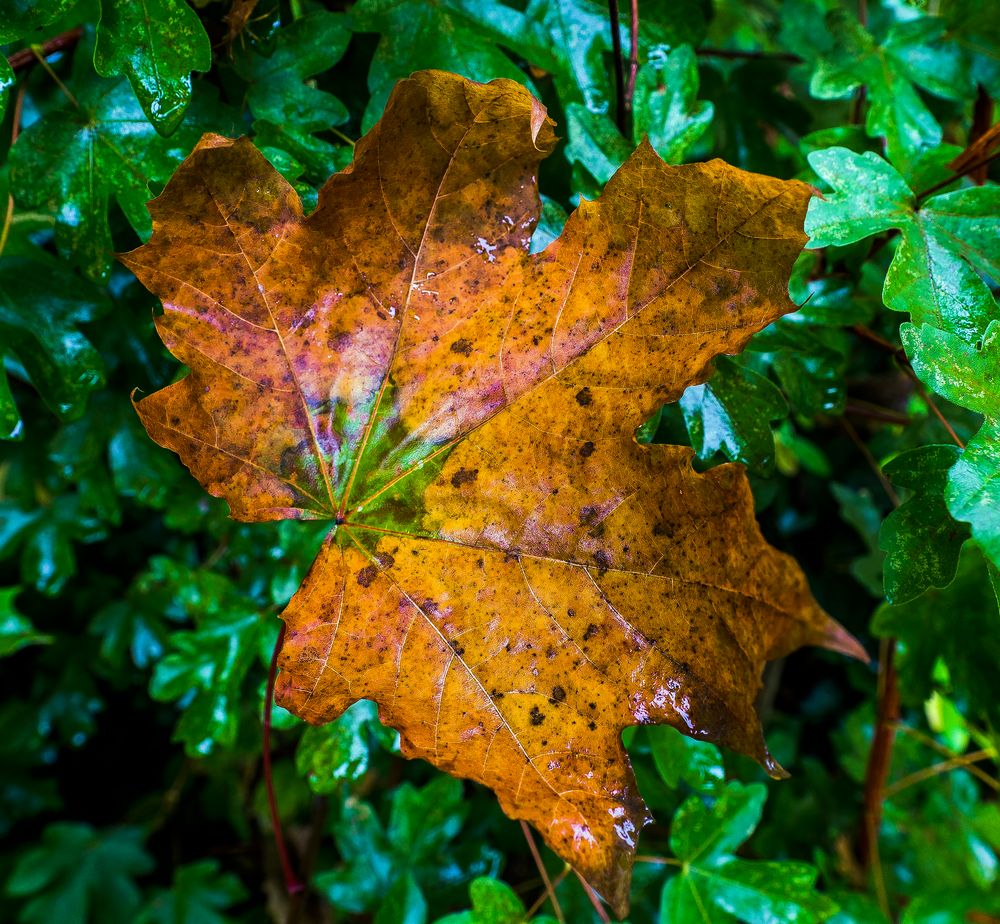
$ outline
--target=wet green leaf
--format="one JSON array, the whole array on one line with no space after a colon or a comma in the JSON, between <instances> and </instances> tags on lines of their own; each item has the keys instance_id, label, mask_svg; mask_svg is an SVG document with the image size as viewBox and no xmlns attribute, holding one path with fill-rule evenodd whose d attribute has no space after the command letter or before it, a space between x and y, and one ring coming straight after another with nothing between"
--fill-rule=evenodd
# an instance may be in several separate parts
<instances>
[{"instance_id":1,"label":"wet green leaf","mask_svg":"<svg viewBox=\"0 0 1000 924\"><path fill-rule=\"evenodd\" d=\"M661 920L678 924L701 924L705 921L796 922L819 922L830 916L837 908L829 898L815 891L816 869L804 863L788 862L748 861L731 855L748 838L760 820L767 790L761 785L730 783L723 794L708 808L698 795L686 801L677 812L671 826L670 843L682 869L666 883L661 900Z\"/></svg>"},{"instance_id":2,"label":"wet green leaf","mask_svg":"<svg viewBox=\"0 0 1000 924\"><path fill-rule=\"evenodd\" d=\"M501 50L498 44L522 33L523 14L495 0L439 0L431 4L424 0L361 0L351 8L352 29L359 32L378 32L381 36L368 75L368 88L371 94L362 122L362 131L367 131L381 115L394 83L415 71L427 68L447 70L481 82L504 76L525 83L524 75Z\"/></svg>"},{"instance_id":3,"label":"wet green leaf","mask_svg":"<svg viewBox=\"0 0 1000 924\"><path fill-rule=\"evenodd\" d=\"M949 511L956 520L970 523L973 536L993 564L1000 564L1000 480L996 477L1000 468L1000 321L991 321L982 338L973 344L952 333L929 326L904 325L901 331L903 342L916 373L937 392L956 404L984 415L987 419L949 471L945 497Z\"/></svg>"},{"instance_id":4,"label":"wet green leaf","mask_svg":"<svg viewBox=\"0 0 1000 924\"><path fill-rule=\"evenodd\" d=\"M496 875L500 856L481 842L473 852L453 853L451 844L469 813L470 805L463 797L461 781L439 775L430 783L419 789L405 782L392 793L388 825L384 826L371 805L349 796L334 829L334 837L344 862L339 868L317 874L316 885L338 909L361 914L376 907L386 891L407 874L412 874L426 895L439 894L441 890L462 887L477 876Z\"/></svg>"},{"instance_id":5,"label":"wet green leaf","mask_svg":"<svg viewBox=\"0 0 1000 924\"><path fill-rule=\"evenodd\" d=\"M50 409L62 419L73 419L83 413L88 395L103 384L105 376L104 364L98 352L81 329L81 325L94 321L107 312L111 306L105 294L77 276L63 263L38 250L33 257L9 256L0 262L0 335L3 345L0 352L18 361L18 367L39 392ZM9 394L6 377L0 368L0 417L4 422L1 435L9 438L20 434L20 418Z\"/></svg>"},{"instance_id":6,"label":"wet green leaf","mask_svg":"<svg viewBox=\"0 0 1000 924\"><path fill-rule=\"evenodd\" d=\"M884 566L885 594L890 603L903 603L913 599L930 587L944 587L953 579L962 545L969 534L968 527L955 521L948 511L944 498L949 470L961 456L961 450L951 445L928 445L904 452L883 466L883 472L894 484L913 490L912 496L887 516L882 526L879 539L880 547L887 553Z\"/></svg>"},{"instance_id":7,"label":"wet green leaf","mask_svg":"<svg viewBox=\"0 0 1000 924\"><path fill-rule=\"evenodd\" d=\"M316 11L295 20L275 33L272 42L262 46L255 44L235 60L235 69L247 83L246 101L257 123L265 123L287 136L299 147L311 145L310 134L344 123L348 117L347 109L337 97L316 87L310 79L334 66L344 54L351 36L344 14ZM263 130L263 125L254 125L257 131Z\"/></svg>"},{"instance_id":8,"label":"wet green leaf","mask_svg":"<svg viewBox=\"0 0 1000 924\"><path fill-rule=\"evenodd\" d=\"M955 579L942 589L932 587L915 599L899 605L884 605L876 612L872 625L873 631L882 637L897 637L906 648L900 666L903 688L910 701L919 704L929 697L934 688L934 667L939 657L947 664L953 695L964 700L968 707L978 714L997 717L1000 692L996 666L1000 661L1000 617L981 551L972 543L966 543L961 552Z\"/></svg>"},{"instance_id":9,"label":"wet green leaf","mask_svg":"<svg viewBox=\"0 0 1000 924\"><path fill-rule=\"evenodd\" d=\"M670 726L651 726L647 731L656 768L664 782L675 789L682 781L699 792L714 793L725 787L725 771L720 751L714 745L685 736Z\"/></svg>"},{"instance_id":10,"label":"wet green leaf","mask_svg":"<svg viewBox=\"0 0 1000 924\"><path fill-rule=\"evenodd\" d=\"M449 915L438 920L435 924L521 924L525 919L526 910L525 905L511 887L499 880L484 877L476 879L470 884L469 891L472 906L470 910ZM546 915L535 915L530 920L535 924L555 924L556 919Z\"/></svg>"},{"instance_id":11,"label":"wet green leaf","mask_svg":"<svg viewBox=\"0 0 1000 924\"><path fill-rule=\"evenodd\" d=\"M931 197L918 207L912 190L892 166L873 152L860 155L841 147L810 153L808 162L835 191L825 199L813 198L805 224L813 247L849 244L890 228L900 229L901 241L886 276L883 297L888 308L909 313L914 324L928 323L972 340L982 335L989 320L997 315L996 303L979 271L1000 278L1000 253L994 244L1000 231L1000 187L992 186L968 188Z\"/></svg>"},{"instance_id":12,"label":"wet green leaf","mask_svg":"<svg viewBox=\"0 0 1000 924\"><path fill-rule=\"evenodd\" d=\"M788 412L787 404L777 387L766 378L745 366L725 357L720 357L716 363L716 370L706 384L688 387L679 401L693 448L700 459L707 460L718 452L729 460L742 463L753 473L766 474L774 469L775 453L771 421L781 420Z\"/></svg>"},{"instance_id":13,"label":"wet green leaf","mask_svg":"<svg viewBox=\"0 0 1000 924\"><path fill-rule=\"evenodd\" d=\"M836 7L827 14L825 25L832 39L829 51L819 59L810 84L810 93L818 99L835 99L848 97L863 85L869 94L866 127L869 135L885 137L892 160L902 163L923 148L932 147L941 141L942 129L916 91L914 82L933 93L959 99L965 88L948 81L965 76L959 67L956 50L940 43L945 24L940 20L927 18L898 23L890 29L884 42L880 43L860 24L852 11Z\"/></svg>"},{"instance_id":14,"label":"wet green leaf","mask_svg":"<svg viewBox=\"0 0 1000 924\"><path fill-rule=\"evenodd\" d=\"M107 212L113 198L141 238L148 237L151 227L146 202L153 197L151 183L165 181L201 135L201 126L210 125L216 131L235 133L233 121L207 96L200 107L197 98L189 109L189 116L169 140L159 136L146 117L126 81L108 81L87 73L83 66L78 66L73 90L78 106L68 102L26 128L11 151L11 188L19 207L47 208L55 215L55 240L61 255L81 268L90 279L104 283L109 277L113 248Z\"/></svg>"},{"instance_id":15,"label":"wet green leaf","mask_svg":"<svg viewBox=\"0 0 1000 924\"><path fill-rule=\"evenodd\" d=\"M98 73L106 77L127 76L146 116L161 134L169 135L176 129L191 98L192 90L191 71L208 71L211 65L211 49L209 39L194 10L183 0L101 0L101 15L94 55L94 64Z\"/></svg>"},{"instance_id":16,"label":"wet green leaf","mask_svg":"<svg viewBox=\"0 0 1000 924\"><path fill-rule=\"evenodd\" d=\"M698 99L699 81L696 58L692 49L685 45L669 51L660 47L651 52L649 59L637 76L633 106L634 110L634 139L638 142L645 136L667 163L678 163L684 160L691 148L704 134L712 122L714 112L713 103Z\"/></svg>"}]
</instances>

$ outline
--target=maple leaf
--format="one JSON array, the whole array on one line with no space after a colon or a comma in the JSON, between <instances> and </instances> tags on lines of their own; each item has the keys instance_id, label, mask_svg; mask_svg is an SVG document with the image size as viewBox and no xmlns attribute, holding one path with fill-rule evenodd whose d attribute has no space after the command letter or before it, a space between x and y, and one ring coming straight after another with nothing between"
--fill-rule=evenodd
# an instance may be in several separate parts
<instances>
[{"instance_id":1,"label":"maple leaf","mask_svg":"<svg viewBox=\"0 0 1000 924\"><path fill-rule=\"evenodd\" d=\"M761 539L744 470L731 464L695 474L689 448L637 444L633 432L653 411L708 375L714 355L739 351L753 333L794 307L786 295L790 268L801 247L809 187L746 173L719 162L671 168L645 143L610 181L599 201L581 203L551 246L531 256L528 244L540 210L535 171L556 141L544 109L522 86L503 78L484 85L431 70L399 82L380 121L357 145L353 164L329 180L307 218L295 193L248 141L206 135L151 206L154 237L122 260L165 304L156 326L169 350L191 369L185 378L136 404L149 434L180 457L211 494L226 498L237 519L321 518L333 521L328 540L287 610L278 699L313 724L331 721L360 698L376 702L382 722L400 731L402 752L493 788L508 816L527 820L624 915L636 838L648 818L619 735L630 724L663 723L754 756L775 776L783 773L767 752L753 704L764 662L809 642L863 656L859 646L814 603L798 565Z\"/></svg>"}]
</instances>

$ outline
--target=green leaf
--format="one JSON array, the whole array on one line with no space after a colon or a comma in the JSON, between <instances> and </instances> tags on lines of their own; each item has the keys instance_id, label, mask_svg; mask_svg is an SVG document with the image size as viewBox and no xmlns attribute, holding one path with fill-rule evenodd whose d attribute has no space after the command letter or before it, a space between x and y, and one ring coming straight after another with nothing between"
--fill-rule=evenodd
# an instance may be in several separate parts
<instances>
[{"instance_id":1,"label":"green leaf","mask_svg":"<svg viewBox=\"0 0 1000 924\"><path fill-rule=\"evenodd\" d=\"M805 323L805 319L789 316L776 322L755 336L749 344L747 362L759 364L758 372L771 367L778 380L793 412L800 417L811 420L822 414L838 414L842 412L846 399L845 375L850 347L846 332L838 328Z\"/></svg>"},{"instance_id":2,"label":"green leaf","mask_svg":"<svg viewBox=\"0 0 1000 924\"><path fill-rule=\"evenodd\" d=\"M909 313L914 324L927 323L974 340L981 335L997 311L996 302L976 270L1000 279L1000 253L994 244L1000 232L1000 187L990 186L968 188L930 198L917 208L915 195L896 170L873 152L858 155L842 147L810 153L808 162L835 191L828 199L812 199L805 226L813 247L850 244L890 228L899 228L902 237L886 276L883 297L888 308Z\"/></svg>"},{"instance_id":3,"label":"green leaf","mask_svg":"<svg viewBox=\"0 0 1000 924\"><path fill-rule=\"evenodd\" d=\"M438 920L435 924L521 924L525 920L526 908L514 890L500 880L482 877L474 880L470 885L469 892L472 906L471 910L449 915ZM535 924L555 924L555 919L547 915L539 915L529 919Z\"/></svg>"},{"instance_id":4,"label":"green leaf","mask_svg":"<svg viewBox=\"0 0 1000 924\"><path fill-rule=\"evenodd\" d=\"M689 46L682 46L669 52L660 46L652 49L649 62L638 72L634 98L634 143L627 141L607 112L596 112L581 103L571 101L566 107L568 138L566 157L572 163L579 163L601 184L605 184L632 152L636 144L646 139L667 162L676 163L684 159L690 148L705 132L711 123L714 109L711 103L697 100L699 82L695 54Z\"/></svg>"},{"instance_id":5,"label":"green leaf","mask_svg":"<svg viewBox=\"0 0 1000 924\"><path fill-rule=\"evenodd\" d=\"M670 845L681 864L681 871L667 882L661 897L660 919L675 924L698 924L735 921L760 922L815 922L823 920L837 910L830 898L815 892L816 869L804 863L747 861L730 855L750 836L760 820L767 789L763 785L730 783L720 797L708 808L699 796L690 797L678 810L671 825Z\"/></svg>"},{"instance_id":6,"label":"green leaf","mask_svg":"<svg viewBox=\"0 0 1000 924\"><path fill-rule=\"evenodd\" d=\"M1000 713L997 707L1000 697L996 666L1000 661L1000 617L981 551L972 543L966 543L961 552L955 579L943 589L932 588L908 603L881 606L873 618L872 629L878 636L898 638L906 648L899 667L903 690L911 702L919 704L928 699L934 688L934 666L940 657L948 667L953 695L962 698L970 710L996 718Z\"/></svg>"},{"instance_id":7,"label":"green leaf","mask_svg":"<svg viewBox=\"0 0 1000 924\"><path fill-rule=\"evenodd\" d=\"M184 0L101 0L101 14L94 53L94 67L104 77L127 76L146 116L162 135L170 135L181 121L192 94L191 70L206 71L211 67L212 56L209 38L197 15Z\"/></svg>"},{"instance_id":8,"label":"green leaf","mask_svg":"<svg viewBox=\"0 0 1000 924\"><path fill-rule=\"evenodd\" d=\"M461 781L440 775L421 789L405 782L392 793L388 826L383 826L371 805L348 797L333 830L339 853L346 861L337 869L319 873L316 878L317 886L338 909L357 914L368 912L378 906L386 892L404 876L411 873L425 894L435 894L440 901L442 889L454 889L479 876L495 876L499 866L499 855L481 842L471 848L466 842L453 848L452 844L469 813L470 804L463 796Z\"/></svg>"},{"instance_id":9,"label":"green leaf","mask_svg":"<svg viewBox=\"0 0 1000 924\"><path fill-rule=\"evenodd\" d=\"M310 133L346 122L348 111L338 98L307 83L310 78L333 67L343 55L351 37L344 14L317 11L295 20L275 33L270 54L265 55L257 44L235 61L235 69L248 83L246 101L255 119L271 125L307 146Z\"/></svg>"},{"instance_id":10,"label":"green leaf","mask_svg":"<svg viewBox=\"0 0 1000 924\"><path fill-rule=\"evenodd\" d=\"M110 303L105 294L75 274L63 263L38 250L34 257L8 256L0 263L0 334L4 347L0 352L18 360L18 367L39 392L50 409L64 421L78 417L84 412L87 396L105 382L104 364L98 352L80 329L81 325L95 320L109 309ZM0 434L7 438L19 435L21 426L2 368L0 368L0 413L4 421Z\"/></svg>"},{"instance_id":11,"label":"green leaf","mask_svg":"<svg viewBox=\"0 0 1000 924\"><path fill-rule=\"evenodd\" d=\"M201 125L209 125L218 132L236 133L234 124L215 102L195 99L182 126L169 141L160 137L150 124L127 83L102 80L81 67L72 82L78 107L68 103L37 120L22 133L10 153L12 191L19 206L48 208L55 214L55 241L60 254L80 267L89 278L104 283L109 276L113 252L107 209L113 196L140 238L148 237L152 227L145 203L154 196L150 184L165 182L201 134Z\"/></svg>"},{"instance_id":12,"label":"green leaf","mask_svg":"<svg viewBox=\"0 0 1000 924\"><path fill-rule=\"evenodd\" d=\"M272 634L275 627L266 622L258 607L244 597L223 576L194 570L160 559L156 566L160 579L168 584L185 615L195 623L195 629L172 632L168 644L168 652L156 665L150 684L150 696L161 701L179 701L183 711L174 738L183 741L188 754L193 757L205 756L236 741L241 707L245 701L244 682L253 665L259 661L264 633Z\"/></svg>"},{"instance_id":13,"label":"green leaf","mask_svg":"<svg viewBox=\"0 0 1000 924\"><path fill-rule=\"evenodd\" d=\"M725 772L720 751L712 744L689 737L666 725L648 727L647 732L655 765L660 776L669 787L676 788L682 781L702 793L713 793L725 787Z\"/></svg>"},{"instance_id":14,"label":"green leaf","mask_svg":"<svg viewBox=\"0 0 1000 924\"><path fill-rule=\"evenodd\" d=\"M947 85L948 76L962 75L953 51L937 44L944 30L944 22L934 19L924 19L896 24L891 28L884 43L879 44L848 9L836 8L827 14L825 26L832 38L830 49L819 59L810 84L810 94L819 99L835 99L847 97L863 85L868 93L867 131L872 137L885 137L891 160L903 164L922 149L935 146L942 140L941 128L914 88L914 80L931 92L951 98L961 98L964 87Z\"/></svg>"},{"instance_id":15,"label":"green leaf","mask_svg":"<svg viewBox=\"0 0 1000 924\"><path fill-rule=\"evenodd\" d=\"M398 80L407 77L414 71L429 68L451 71L482 83L502 76L525 83L524 75L497 46L505 37L521 34L523 14L495 0L437 0L431 4L424 0L361 0L350 9L353 31L381 33L381 37L369 70L368 87L371 94L362 122L362 131L367 131L381 115L392 88Z\"/></svg>"},{"instance_id":16,"label":"green leaf","mask_svg":"<svg viewBox=\"0 0 1000 924\"><path fill-rule=\"evenodd\" d=\"M730 461L743 463L754 473L767 474L773 470L775 458L774 440L770 422L787 416L788 407L780 391L767 378L726 357L718 357L714 374L705 384L693 386L686 389L679 402L693 447L699 459L708 460L719 451Z\"/></svg>"},{"instance_id":17,"label":"green leaf","mask_svg":"<svg viewBox=\"0 0 1000 924\"><path fill-rule=\"evenodd\" d=\"M37 632L28 618L19 613L14 606L14 600L21 591L20 587L0 589L0 658L6 657L27 646L39 644L50 644L53 640L53 636Z\"/></svg>"},{"instance_id":18,"label":"green leaf","mask_svg":"<svg viewBox=\"0 0 1000 924\"><path fill-rule=\"evenodd\" d=\"M336 720L326 725L306 728L296 751L296 766L299 773L307 778L311 789L318 794L328 794L336 791L341 783L358 780L368 770L370 730L373 726L379 726L376 707L371 701L362 700L352 706Z\"/></svg>"},{"instance_id":19,"label":"green leaf","mask_svg":"<svg viewBox=\"0 0 1000 924\"><path fill-rule=\"evenodd\" d=\"M0 55L0 122L4 117L11 89L16 85L16 77L14 72L6 57Z\"/></svg>"},{"instance_id":20,"label":"green leaf","mask_svg":"<svg viewBox=\"0 0 1000 924\"><path fill-rule=\"evenodd\" d=\"M407 873L390 887L375 916L373 924L425 924L427 917L427 904L418 884L411 873Z\"/></svg>"},{"instance_id":21,"label":"green leaf","mask_svg":"<svg viewBox=\"0 0 1000 924\"><path fill-rule=\"evenodd\" d=\"M78 0L46 0L40 3L36 0L5 0L3 7L3 15L0 19L0 44L6 44L21 39L27 42L37 41L40 37L34 33L53 22L77 4Z\"/></svg>"},{"instance_id":22,"label":"green leaf","mask_svg":"<svg viewBox=\"0 0 1000 924\"><path fill-rule=\"evenodd\" d=\"M56 922L87 922L91 924L133 924L140 901L140 893L133 879L150 871L154 864L143 848L143 833L135 828L117 828L99 831L86 824L60 822L50 825L43 832L41 844L22 853L6 885L7 895L28 899L17 915L22 924L52 924Z\"/></svg>"},{"instance_id":23,"label":"green leaf","mask_svg":"<svg viewBox=\"0 0 1000 924\"><path fill-rule=\"evenodd\" d=\"M606 183L633 151L608 114L594 113L579 103L570 103L566 108L567 127L569 138L565 154L570 163L580 163L601 184Z\"/></svg>"},{"instance_id":24,"label":"green leaf","mask_svg":"<svg viewBox=\"0 0 1000 924\"><path fill-rule=\"evenodd\" d=\"M902 325L901 336L914 369L920 378L949 401L986 416L985 423L965 448L960 458L949 471L945 499L951 515L957 520L970 523L973 536L994 565L1000 564L1000 414L1000 321L992 321L979 341L972 344L954 334L930 326Z\"/></svg>"},{"instance_id":25,"label":"green leaf","mask_svg":"<svg viewBox=\"0 0 1000 924\"><path fill-rule=\"evenodd\" d=\"M229 924L237 919L221 913L246 897L246 891L235 874L221 872L217 860L203 860L198 862L179 867L175 873L172 887L167 890L161 890L143 910L136 924Z\"/></svg>"},{"instance_id":26,"label":"green leaf","mask_svg":"<svg viewBox=\"0 0 1000 924\"><path fill-rule=\"evenodd\" d=\"M989 95L995 99L1000 95L1000 21L992 7L977 0L943 0L938 6L938 11L948 24L947 38L961 53L964 67L973 81L984 86Z\"/></svg>"},{"instance_id":27,"label":"green leaf","mask_svg":"<svg viewBox=\"0 0 1000 924\"><path fill-rule=\"evenodd\" d=\"M707 863L731 853L749 837L759 823L767 796L766 787L757 783L746 785L734 782L728 785L722 795L708 807L701 797L695 796L685 801L675 815L670 829L670 846L676 857L687 864L698 862Z\"/></svg>"},{"instance_id":28,"label":"green leaf","mask_svg":"<svg viewBox=\"0 0 1000 924\"><path fill-rule=\"evenodd\" d=\"M551 73L562 104L579 103L594 114L610 114L615 86L605 59L613 51L608 5L597 0L531 0L525 11L520 32L514 30L513 20L506 28L509 45L531 63ZM640 19L640 57L662 57L666 48L699 44L704 37L706 27L705 6L698 0L646 0ZM626 5L620 5L619 30L623 48L629 48L629 19ZM636 98L636 113L640 104Z\"/></svg>"},{"instance_id":29,"label":"green leaf","mask_svg":"<svg viewBox=\"0 0 1000 924\"><path fill-rule=\"evenodd\" d=\"M880 547L887 553L884 564L885 594L890 603L904 603L917 597L930 587L946 587L954 577L962 545L969 534L968 527L955 521L948 511L944 497L949 470L961 456L961 450L951 445L928 445L901 453L883 467L883 472L894 484L911 489L914 494L885 518L879 537Z\"/></svg>"},{"instance_id":30,"label":"green leaf","mask_svg":"<svg viewBox=\"0 0 1000 924\"><path fill-rule=\"evenodd\" d=\"M712 103L697 100L699 81L696 57L691 47L685 45L668 52L661 47L652 51L647 62L638 72L633 102L634 120L634 138L638 142L645 136L663 159L670 163L679 163L685 158L691 148L704 134L712 122L714 111Z\"/></svg>"}]
</instances>

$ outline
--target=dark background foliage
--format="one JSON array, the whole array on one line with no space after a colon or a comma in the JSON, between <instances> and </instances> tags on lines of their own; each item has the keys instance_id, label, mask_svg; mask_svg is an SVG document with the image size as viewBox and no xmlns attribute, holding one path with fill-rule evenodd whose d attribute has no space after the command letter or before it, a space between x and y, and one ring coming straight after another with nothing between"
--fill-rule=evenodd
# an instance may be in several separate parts
<instances>
[{"instance_id":1,"label":"dark background foliage","mask_svg":"<svg viewBox=\"0 0 1000 924\"><path fill-rule=\"evenodd\" d=\"M0 810L0 918L27 924L373 921L377 924L599 920L579 882L548 852L542 855L559 902L551 902L520 827L503 816L490 793L405 760L367 702L318 730L275 708L274 778L292 863L308 888L289 897L272 835L262 771L263 694L280 613L319 546L322 524L239 525L142 431L129 401L134 388L149 393L183 374L153 332L154 300L112 257L149 236L146 206L203 131L249 135L308 202L377 118L395 80L423 67L521 80L546 103L565 140L540 171L546 211L535 245L543 247L581 196L592 198L644 135L669 162L721 157L749 170L805 179L824 191L806 222L816 248L802 256L789 290L799 307L640 430L639 438L691 444L705 467L729 458L749 467L764 532L803 563L819 601L867 644L871 666L808 650L767 669L760 701L770 745L793 778L775 783L748 761L658 727L625 733L641 789L658 820L642 834L631 921L987 922L1000 914L1000 815L996 772L1000 629L994 585L1000 560L1000 324L993 290L1000 276L993 100L1000 94L1000 11L980 0L674 0L640 0L635 89L629 93L630 9L621 10L617 59L606 5L587 0L371 0L329 9L307 0L0 0L0 218Z\"/></svg>"}]
</instances>

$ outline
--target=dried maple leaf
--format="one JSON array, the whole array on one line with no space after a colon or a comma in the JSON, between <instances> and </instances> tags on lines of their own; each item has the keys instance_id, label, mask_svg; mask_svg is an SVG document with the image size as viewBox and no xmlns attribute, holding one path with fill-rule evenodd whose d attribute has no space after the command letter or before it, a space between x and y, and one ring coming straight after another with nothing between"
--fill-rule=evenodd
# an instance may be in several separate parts
<instances>
[{"instance_id":1,"label":"dried maple leaf","mask_svg":"<svg viewBox=\"0 0 1000 924\"><path fill-rule=\"evenodd\" d=\"M440 72L422 72L398 84L381 121L358 143L353 164L325 184L316 212L304 218L298 196L248 141L206 136L151 206L155 235L122 260L165 304L157 329L171 352L191 368L188 376L136 405L152 438L176 452L210 493L226 498L237 519L324 518L334 521L329 539L283 617L287 623L278 700L311 723L332 720L360 697L376 701L383 723L400 730L403 752L493 788L507 814L529 822L624 914L637 833L648 820L619 733L628 725L661 722L752 755L776 776L753 705L763 663L808 642L862 655L856 643L814 603L798 566L761 539L743 469L727 464L697 475L688 448L637 445L632 433L653 410L707 376L714 355L737 352L753 333L788 310L787 279L800 246L809 187L742 172L721 162L671 168L645 143L613 177L599 201L582 203L552 246L532 257L527 248L539 211L535 169L555 144L552 122L524 88L506 79L482 85Z\"/></svg>"}]
</instances>

